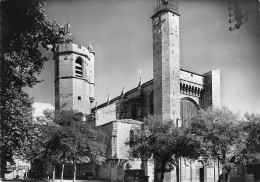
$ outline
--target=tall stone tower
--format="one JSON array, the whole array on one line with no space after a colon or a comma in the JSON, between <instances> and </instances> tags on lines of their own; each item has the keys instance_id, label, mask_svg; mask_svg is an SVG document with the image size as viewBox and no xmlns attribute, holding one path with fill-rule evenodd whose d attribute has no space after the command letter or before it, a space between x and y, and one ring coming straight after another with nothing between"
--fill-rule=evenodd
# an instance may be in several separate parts
<instances>
[{"instance_id":1,"label":"tall stone tower","mask_svg":"<svg viewBox=\"0 0 260 182\"><path fill-rule=\"evenodd\" d=\"M153 28L152 27L153 35L153 68L154 102L154 114L161 116L163 121L171 120L175 121L179 118L180 114L180 46L179 23L179 18L177 2L172 0L157 0L157 8L154 10L152 18Z\"/></svg>"},{"instance_id":2,"label":"tall stone tower","mask_svg":"<svg viewBox=\"0 0 260 182\"><path fill-rule=\"evenodd\" d=\"M56 52L55 59L55 110L76 110L86 115L91 113L91 104L94 100L94 60L95 54L90 43L88 48L74 44L70 43L70 44L59 45Z\"/></svg>"}]
</instances>

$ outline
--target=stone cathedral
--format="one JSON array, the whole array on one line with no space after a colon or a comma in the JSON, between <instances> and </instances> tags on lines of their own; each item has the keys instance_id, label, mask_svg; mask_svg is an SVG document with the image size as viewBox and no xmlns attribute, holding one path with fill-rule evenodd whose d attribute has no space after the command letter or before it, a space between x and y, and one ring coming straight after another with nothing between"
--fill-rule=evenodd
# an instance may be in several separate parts
<instances>
[{"instance_id":1,"label":"stone cathedral","mask_svg":"<svg viewBox=\"0 0 260 182\"><path fill-rule=\"evenodd\" d=\"M125 175L127 171L136 170L146 176L149 182L154 182L154 172L153 164L148 161L129 161L127 152L128 148L124 142L134 134L134 129L142 124L142 119L150 114L160 116L161 121L170 120L174 121L176 126L184 126L189 124L189 119L195 115L200 108L215 107L220 107L220 74L219 70L212 70L203 74L198 74L191 71L181 69L180 60L180 18L176 1L170 0L158 0L157 6L152 15L153 61L153 79L144 83L140 80L136 87L128 91L122 90L122 92L118 97L110 99L100 105L95 105L94 88L95 88L94 75L94 64L95 53L91 44L85 47L74 44L59 45L55 57L55 106L56 110L69 109L77 110L86 115L90 115L95 116L96 126L102 128L109 137L110 140L107 145L106 161L103 165L94 167L95 177L114 181L123 181ZM180 158L178 176L175 170L165 175L165 181L170 182L201 182L205 180L208 182L216 182L221 172L220 167L217 161L213 161L211 166L204 167L203 163L198 161L190 163ZM79 169L78 173L84 172L84 169Z\"/></svg>"}]
</instances>

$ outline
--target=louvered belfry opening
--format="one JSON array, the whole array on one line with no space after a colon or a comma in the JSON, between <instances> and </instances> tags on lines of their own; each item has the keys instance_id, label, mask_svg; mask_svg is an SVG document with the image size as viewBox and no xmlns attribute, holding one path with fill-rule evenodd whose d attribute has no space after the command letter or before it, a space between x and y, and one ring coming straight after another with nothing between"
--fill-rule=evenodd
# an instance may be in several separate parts
<instances>
[{"instance_id":1,"label":"louvered belfry opening","mask_svg":"<svg viewBox=\"0 0 260 182\"><path fill-rule=\"evenodd\" d=\"M83 74L83 61L81 57L78 57L75 62L75 76L78 77L82 78Z\"/></svg>"}]
</instances>

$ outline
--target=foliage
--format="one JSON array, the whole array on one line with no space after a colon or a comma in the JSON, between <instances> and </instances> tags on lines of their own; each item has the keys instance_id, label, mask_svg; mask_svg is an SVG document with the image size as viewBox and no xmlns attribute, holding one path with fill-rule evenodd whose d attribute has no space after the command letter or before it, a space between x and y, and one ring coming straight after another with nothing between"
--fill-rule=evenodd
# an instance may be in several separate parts
<instances>
[{"instance_id":1,"label":"foliage","mask_svg":"<svg viewBox=\"0 0 260 182\"><path fill-rule=\"evenodd\" d=\"M176 128L172 121L163 122L156 116L149 116L144 119L144 123L141 128L136 130L133 140L127 142L127 144L131 146L129 153L131 157L135 158L148 159L153 158L155 162L161 173L160 181L163 181L165 172L172 170L174 166L176 166L178 157L183 157L189 159L197 159L200 155L200 145L199 141L192 134L187 132L185 128Z\"/></svg>"},{"instance_id":2,"label":"foliage","mask_svg":"<svg viewBox=\"0 0 260 182\"><path fill-rule=\"evenodd\" d=\"M62 111L56 114L54 122L59 125L59 130L60 144L63 148L63 152L62 156L67 162L76 163L89 163L90 161L99 164L105 160L105 151L106 147L105 142L106 138L104 133L95 126L95 123L90 120L84 121L82 113L77 113L74 111Z\"/></svg>"},{"instance_id":3,"label":"foliage","mask_svg":"<svg viewBox=\"0 0 260 182\"><path fill-rule=\"evenodd\" d=\"M39 75L43 67L44 61L47 61L47 58L41 55L40 48L54 51L57 44L71 41L70 34L69 24L62 25L55 21L51 21L46 14L44 9L43 4L40 0L7 0L2 2L1 3L2 25L3 29L1 29L2 42L1 53L1 97L1 138L0 143L3 156L8 162L13 162L12 157L20 154L19 150L22 148L30 133L30 127L27 126L32 124L32 100L23 89L25 87L32 87L40 81L36 79L38 73Z\"/></svg>"},{"instance_id":4,"label":"foliage","mask_svg":"<svg viewBox=\"0 0 260 182\"><path fill-rule=\"evenodd\" d=\"M106 140L105 134L95 126L95 123L90 120L83 120L84 116L80 113L70 110L57 112L56 111L55 116L49 111L45 111L46 120L50 120L45 122L40 122L41 124L37 126L38 136L33 142L31 146L27 148L26 155L26 159L32 161L37 159L42 161L42 162L55 164L59 163L63 165L69 163L75 165L81 163L92 163L99 164L105 160Z\"/></svg>"},{"instance_id":5,"label":"foliage","mask_svg":"<svg viewBox=\"0 0 260 182\"><path fill-rule=\"evenodd\" d=\"M260 152L260 114L250 114L246 113L244 119L243 123L242 128L245 133L245 147L244 147L242 152L243 156L246 160L245 159L246 164L259 163L260 161L256 157Z\"/></svg>"},{"instance_id":6,"label":"foliage","mask_svg":"<svg viewBox=\"0 0 260 182\"><path fill-rule=\"evenodd\" d=\"M223 167L223 180L228 181L230 172L232 168L237 165L242 165L251 163L255 159L255 155L252 155L258 139L259 143L259 134L257 140L256 136L256 132L260 131L259 119L258 117L258 122L245 122L239 117L239 113L235 113L230 110L226 108L209 108L206 110L200 110L197 116L192 119L191 125L189 128L190 132L200 138L202 148L201 148L203 152L201 154L205 162L209 161L209 159L216 158L220 161ZM249 114L247 119L250 120Z\"/></svg>"}]
</instances>

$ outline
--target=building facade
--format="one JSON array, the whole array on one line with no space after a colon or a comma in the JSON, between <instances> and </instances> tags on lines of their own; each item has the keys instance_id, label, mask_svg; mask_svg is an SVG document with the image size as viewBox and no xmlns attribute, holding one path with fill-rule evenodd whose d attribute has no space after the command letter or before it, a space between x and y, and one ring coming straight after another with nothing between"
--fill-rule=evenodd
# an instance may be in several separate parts
<instances>
[{"instance_id":1,"label":"building facade","mask_svg":"<svg viewBox=\"0 0 260 182\"><path fill-rule=\"evenodd\" d=\"M125 143L132 135L136 127L140 127L143 118L149 115L158 115L162 121L172 120L177 127L188 125L190 118L194 116L200 108L215 107L220 107L220 70L214 70L201 74L181 69L180 60L180 31L178 7L175 0L158 0L157 8L153 11L152 22L153 52L153 79L145 83L140 80L136 87L126 92L123 88L121 95L112 99L108 98L107 102L97 106L93 106L94 96L94 58L95 54L91 45L87 48L73 44L60 45L55 56L56 60L55 67L55 106L56 110L69 109L77 110L87 115L91 114L95 116L97 126L103 129L109 137L107 152L106 154L107 160L104 165L96 167L95 172L95 176L112 181L123 181L126 172L130 170L140 170L152 182L154 178L153 164L148 161L129 161L127 150ZM179 182L202 182L206 177L207 182L216 182L221 172L218 161L212 159L212 165L205 167L203 163L198 161L192 162L180 158ZM173 182L177 181L176 176L176 170L166 174L165 181Z\"/></svg>"}]
</instances>

